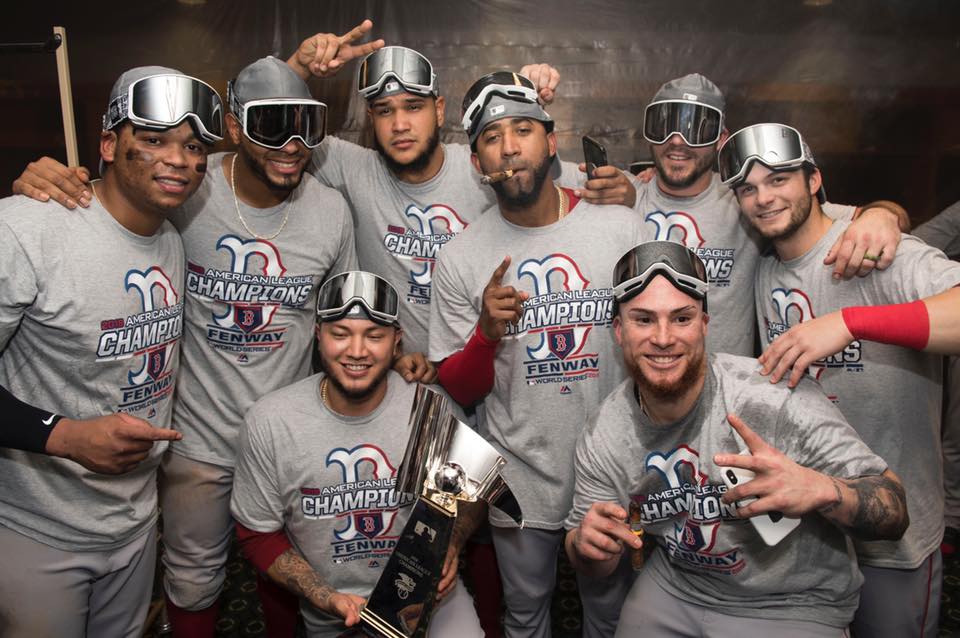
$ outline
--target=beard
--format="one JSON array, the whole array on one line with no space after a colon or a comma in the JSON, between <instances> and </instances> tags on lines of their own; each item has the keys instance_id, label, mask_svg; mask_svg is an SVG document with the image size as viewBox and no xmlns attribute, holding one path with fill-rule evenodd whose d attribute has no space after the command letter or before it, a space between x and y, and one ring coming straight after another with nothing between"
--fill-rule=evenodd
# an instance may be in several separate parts
<instances>
[{"instance_id":1,"label":"beard","mask_svg":"<svg viewBox=\"0 0 960 638\"><path fill-rule=\"evenodd\" d=\"M809 217L812 210L813 195L807 190L801 198L790 205L790 218L787 226L780 230L772 229L762 230L757 228L761 235L766 239L774 241L786 240L790 238L802 227Z\"/></svg>"},{"instance_id":2,"label":"beard","mask_svg":"<svg viewBox=\"0 0 960 638\"><path fill-rule=\"evenodd\" d=\"M374 144L375 148L383 159L391 173L399 177L409 173L417 173L426 168L439 145L439 127L435 126L432 134L427 142L426 148L410 162L406 163L399 162L389 155L374 134Z\"/></svg>"},{"instance_id":3,"label":"beard","mask_svg":"<svg viewBox=\"0 0 960 638\"><path fill-rule=\"evenodd\" d=\"M387 375L390 371L390 366L385 366L380 372L366 387L350 389L344 386L340 380L331 372L331 368L321 356L319 359L321 369L329 380L329 383L341 394L351 401L361 401L373 395L386 380Z\"/></svg>"},{"instance_id":4,"label":"beard","mask_svg":"<svg viewBox=\"0 0 960 638\"><path fill-rule=\"evenodd\" d=\"M663 163L663 159L656 153L652 154L658 177L661 181L672 188L681 189L686 188L692 185L702 176L711 171L717 160L716 151L704 156L694 155L695 159L695 165L689 174L685 175L678 173L669 173Z\"/></svg>"},{"instance_id":5,"label":"beard","mask_svg":"<svg viewBox=\"0 0 960 638\"><path fill-rule=\"evenodd\" d=\"M679 378L671 382L656 382L646 377L638 363L625 354L624 361L628 372L640 389L642 393L662 401L672 401L680 398L701 379L705 373L706 357L706 351L702 349L696 357L689 360L688 364Z\"/></svg>"},{"instance_id":6,"label":"beard","mask_svg":"<svg viewBox=\"0 0 960 638\"><path fill-rule=\"evenodd\" d=\"M533 167L532 176L532 181L529 191L520 190L514 195L508 194L506 181L491 184L499 200L507 207L513 209L527 208L537 201L548 176L554 156L547 155L537 166Z\"/></svg>"},{"instance_id":7,"label":"beard","mask_svg":"<svg viewBox=\"0 0 960 638\"><path fill-rule=\"evenodd\" d=\"M252 173L256 175L261 181L269 185L272 190L288 192L292 191L297 188L301 182L304 170L295 175L285 176L278 182L270 177L263 165L269 160L267 154L262 155L258 158L249 153L243 151L242 146L238 151L240 156L244 159L245 163Z\"/></svg>"}]
</instances>

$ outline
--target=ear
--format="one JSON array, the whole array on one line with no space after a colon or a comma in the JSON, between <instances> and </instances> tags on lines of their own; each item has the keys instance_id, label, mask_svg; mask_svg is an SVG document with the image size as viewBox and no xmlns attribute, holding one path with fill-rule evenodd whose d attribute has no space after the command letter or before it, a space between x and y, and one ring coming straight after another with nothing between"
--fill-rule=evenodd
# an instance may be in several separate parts
<instances>
[{"instance_id":1,"label":"ear","mask_svg":"<svg viewBox=\"0 0 960 638\"><path fill-rule=\"evenodd\" d=\"M112 130L110 131L102 131L100 139L100 153L101 157L106 164L110 164L114 161L116 154L118 142L118 136L116 132Z\"/></svg>"},{"instance_id":2,"label":"ear","mask_svg":"<svg viewBox=\"0 0 960 638\"><path fill-rule=\"evenodd\" d=\"M551 161L557 152L557 140L555 132L551 131L547 136L548 145L549 153Z\"/></svg>"},{"instance_id":3,"label":"ear","mask_svg":"<svg viewBox=\"0 0 960 638\"><path fill-rule=\"evenodd\" d=\"M721 133L719 138L715 145L715 149L717 152L729 137L729 132L727 128L724 128Z\"/></svg>"},{"instance_id":4,"label":"ear","mask_svg":"<svg viewBox=\"0 0 960 638\"><path fill-rule=\"evenodd\" d=\"M476 152L471 153L471 162L475 169L480 175L484 175L484 171L482 170L478 156Z\"/></svg>"},{"instance_id":5,"label":"ear","mask_svg":"<svg viewBox=\"0 0 960 638\"><path fill-rule=\"evenodd\" d=\"M440 128L443 126L445 119L445 100L443 96L439 96L435 98L436 119L437 123L437 127Z\"/></svg>"},{"instance_id":6,"label":"ear","mask_svg":"<svg viewBox=\"0 0 960 638\"><path fill-rule=\"evenodd\" d=\"M622 347L622 323L619 314L613 318L613 326L615 338L619 346Z\"/></svg>"},{"instance_id":7,"label":"ear","mask_svg":"<svg viewBox=\"0 0 960 638\"><path fill-rule=\"evenodd\" d=\"M822 183L822 176L819 169L814 169L808 180L808 185L810 194L814 194L818 192L821 187Z\"/></svg>"},{"instance_id":8,"label":"ear","mask_svg":"<svg viewBox=\"0 0 960 638\"><path fill-rule=\"evenodd\" d=\"M227 129L231 139L235 145L239 146L241 142L242 128L238 118L232 113L228 113L225 118Z\"/></svg>"}]
</instances>

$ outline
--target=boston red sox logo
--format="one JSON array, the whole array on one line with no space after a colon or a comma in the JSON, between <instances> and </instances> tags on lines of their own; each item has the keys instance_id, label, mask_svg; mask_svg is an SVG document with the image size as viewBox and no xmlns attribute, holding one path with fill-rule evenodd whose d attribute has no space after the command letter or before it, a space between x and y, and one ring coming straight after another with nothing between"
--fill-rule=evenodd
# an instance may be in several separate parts
<instances>
[{"instance_id":1,"label":"boston red sox logo","mask_svg":"<svg viewBox=\"0 0 960 638\"><path fill-rule=\"evenodd\" d=\"M675 241L684 245L688 248L694 249L702 247L705 241L695 220L687 213L678 211L667 213L658 210L648 214L644 219L656 225L656 235L654 239L660 241Z\"/></svg>"},{"instance_id":2,"label":"boston red sox logo","mask_svg":"<svg viewBox=\"0 0 960 638\"><path fill-rule=\"evenodd\" d=\"M144 272L133 270L128 271L125 278L125 288L128 292L132 289L139 293L144 313L149 313L160 307L172 307L178 303L178 294L169 278L160 267L154 266ZM152 379L158 379L167 371L170 361L170 353L177 343L173 342L152 348L144 355L139 370L128 372L128 379L132 385L140 385ZM155 298L154 293L158 293Z\"/></svg>"},{"instance_id":3,"label":"boston red sox logo","mask_svg":"<svg viewBox=\"0 0 960 638\"><path fill-rule=\"evenodd\" d=\"M226 249L231 255L230 271L240 274L246 274L250 259L257 259L262 263L259 274L269 277L282 277L286 271L283 265L279 251L273 244L265 240L253 239L246 240L232 235L227 235L220 238L217 244L217 249ZM238 328L247 334L269 326L280 304L263 305L259 304L230 303L231 299L225 299L228 306L224 314L212 316L218 326L228 329Z\"/></svg>"},{"instance_id":4,"label":"boston red sox logo","mask_svg":"<svg viewBox=\"0 0 960 638\"><path fill-rule=\"evenodd\" d=\"M357 483L362 480L388 479L396 476L396 468L392 466L383 450L374 445L362 444L349 450L342 448L333 449L326 458L327 466L338 465L342 474L342 483L347 484ZM334 531L337 540L351 540L358 537L372 538L391 528L397 514L396 510L387 512L364 509L343 518L346 522L343 528Z\"/></svg>"},{"instance_id":5,"label":"boston red sox logo","mask_svg":"<svg viewBox=\"0 0 960 638\"><path fill-rule=\"evenodd\" d=\"M518 278L529 277L533 282L534 292L530 297L534 297L561 290L585 290L590 282L586 279L573 259L564 254L554 253L541 260L527 259L518 266ZM540 360L553 356L563 359L582 350L591 326L565 326L547 330L540 334L537 345L527 347L528 357Z\"/></svg>"},{"instance_id":6,"label":"boston red sox logo","mask_svg":"<svg viewBox=\"0 0 960 638\"><path fill-rule=\"evenodd\" d=\"M707 476L701 473L699 467L699 453L687 446L682 445L665 455L658 452L651 453L646 459L646 470L656 470L673 490L685 490L685 487L704 486L708 483ZM719 529L720 519L708 521L697 520L688 512L681 520L674 522L674 539L683 548L698 552L711 550L716 540Z\"/></svg>"},{"instance_id":7,"label":"boston red sox logo","mask_svg":"<svg viewBox=\"0 0 960 638\"><path fill-rule=\"evenodd\" d=\"M422 210L415 205L409 206L405 212L406 216L417 221L420 234L430 236L440 234L456 235L463 231L467 225L452 208L441 204L435 204ZM432 279L432 273L436 258L423 258L422 260L414 259L421 264L418 268L411 269L410 273L411 281L421 286L430 286Z\"/></svg>"},{"instance_id":8,"label":"boston red sox logo","mask_svg":"<svg viewBox=\"0 0 960 638\"><path fill-rule=\"evenodd\" d=\"M777 311L780 323L785 326L790 326L789 315L795 313L797 317L796 323L800 323L815 318L810 299L801 289L791 289L777 288L772 291L772 300Z\"/></svg>"}]
</instances>

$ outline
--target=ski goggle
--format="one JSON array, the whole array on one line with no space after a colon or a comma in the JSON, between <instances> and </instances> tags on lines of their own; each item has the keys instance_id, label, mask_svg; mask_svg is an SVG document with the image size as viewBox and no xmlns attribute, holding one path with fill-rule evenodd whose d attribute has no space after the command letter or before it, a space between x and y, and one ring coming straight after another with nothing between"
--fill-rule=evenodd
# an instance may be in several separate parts
<instances>
[{"instance_id":1,"label":"ski goggle","mask_svg":"<svg viewBox=\"0 0 960 638\"><path fill-rule=\"evenodd\" d=\"M361 271L349 271L334 276L322 285L318 294L317 317L320 322L337 321L348 316L354 307L360 305L374 322L387 326L399 326L398 318L399 310L399 296L395 288L384 279L372 273Z\"/></svg>"},{"instance_id":2,"label":"ski goggle","mask_svg":"<svg viewBox=\"0 0 960 638\"><path fill-rule=\"evenodd\" d=\"M325 136L327 113L326 104L315 100L293 99L276 99L250 100L242 105L234 95L231 81L228 88L231 110L239 119L245 136L256 144L272 149L280 149L293 140L298 139L308 148L314 148L320 144Z\"/></svg>"},{"instance_id":3,"label":"ski goggle","mask_svg":"<svg viewBox=\"0 0 960 638\"><path fill-rule=\"evenodd\" d=\"M723 115L721 111L709 105L680 100L669 100L650 103L647 107L644 116L644 138L656 145L666 143L673 134L678 134L689 147L701 147L715 144L719 139L723 129Z\"/></svg>"},{"instance_id":4,"label":"ski goggle","mask_svg":"<svg viewBox=\"0 0 960 638\"><path fill-rule=\"evenodd\" d=\"M789 126L772 123L764 123L746 127L731 135L720 149L718 156L719 171L722 182L731 187L735 187L744 181L751 168L754 161L759 161L771 169L786 169L797 168L806 162L816 167L815 162L799 131Z\"/></svg>"},{"instance_id":5,"label":"ski goggle","mask_svg":"<svg viewBox=\"0 0 960 638\"><path fill-rule=\"evenodd\" d=\"M538 93L532 81L521 75L506 71L499 71L484 76L475 82L468 90L464 97L462 104L462 125L468 136L472 139L476 128L482 118L483 109L493 95L499 95L512 100L534 104L538 104Z\"/></svg>"},{"instance_id":6,"label":"ski goggle","mask_svg":"<svg viewBox=\"0 0 960 638\"><path fill-rule=\"evenodd\" d=\"M668 279L674 287L688 295L703 302L703 308L706 312L706 298L709 286L705 267L701 259L690 249L678 243L669 241L649 241L638 245L623 255L615 266L613 280L614 287L613 292L615 300L619 303L626 302L642 292L656 275L662 275Z\"/></svg>"},{"instance_id":7,"label":"ski goggle","mask_svg":"<svg viewBox=\"0 0 960 638\"><path fill-rule=\"evenodd\" d=\"M424 96L437 96L436 75L429 60L414 50L398 46L388 46L368 55L360 64L358 75L358 93L365 99L372 99L384 90L394 92L401 87L411 93ZM396 82L400 86L389 86L390 81Z\"/></svg>"},{"instance_id":8,"label":"ski goggle","mask_svg":"<svg viewBox=\"0 0 960 638\"><path fill-rule=\"evenodd\" d=\"M110 102L107 113L103 117L103 130L111 130L126 119L138 127L151 129L164 130L178 125L186 119L190 119L198 136L206 143L213 144L223 138L223 109L220 97L211 86L195 78L181 75L161 74L138 79L130 85L127 93L116 98Z\"/></svg>"}]
</instances>

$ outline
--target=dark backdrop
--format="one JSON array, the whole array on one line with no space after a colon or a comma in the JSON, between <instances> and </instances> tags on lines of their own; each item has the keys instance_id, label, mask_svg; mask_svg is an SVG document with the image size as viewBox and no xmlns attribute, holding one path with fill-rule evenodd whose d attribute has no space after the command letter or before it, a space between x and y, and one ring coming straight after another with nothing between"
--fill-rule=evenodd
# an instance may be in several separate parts
<instances>
[{"instance_id":1,"label":"dark backdrop","mask_svg":"<svg viewBox=\"0 0 960 638\"><path fill-rule=\"evenodd\" d=\"M268 52L286 58L303 38L320 30L341 33L369 16L376 36L423 51L435 64L447 102L444 140L464 141L457 125L461 95L474 79L496 68L516 68L529 61L548 61L562 72L561 92L550 113L557 119L562 156L579 160L579 137L587 132L605 144L613 161L621 165L650 154L639 130L644 105L663 81L695 70L707 75L727 93L730 130L759 121L782 121L803 131L823 167L828 193L833 201L856 203L879 198L895 199L906 205L916 221L924 220L960 197L960 2L921 0L718 0L630 1L565 0L533 2L517 0L474 1L174 0L115 1L96 2L20 2L6 9L0 35L2 43L45 40L54 24L67 28L81 164L94 167L99 122L112 81L127 67L149 64L172 66L207 80L219 90L246 64ZM65 159L54 56L50 54L9 54L0 56L0 195L9 194L10 183L27 161L43 154ZM331 107L330 131L358 140L364 114L352 91L353 65L332 80L312 82L314 93Z\"/></svg>"}]
</instances>

